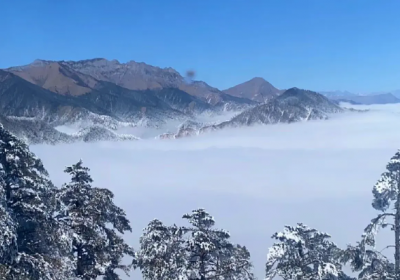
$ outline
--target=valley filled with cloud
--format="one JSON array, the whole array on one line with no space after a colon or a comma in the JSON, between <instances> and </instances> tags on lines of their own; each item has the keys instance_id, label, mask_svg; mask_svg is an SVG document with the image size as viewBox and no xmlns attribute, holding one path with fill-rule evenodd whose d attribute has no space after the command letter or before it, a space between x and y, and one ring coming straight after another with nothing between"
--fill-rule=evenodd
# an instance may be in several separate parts
<instances>
[{"instance_id":1,"label":"valley filled with cloud","mask_svg":"<svg viewBox=\"0 0 400 280\"><path fill-rule=\"evenodd\" d=\"M372 197L371 190L376 181L384 170L387 162L399 148L400 132L398 125L400 118L400 104L384 105L350 105L356 109L368 109L368 112L349 112L332 115L329 120L226 129L197 136L173 140L158 140L148 139L141 141L84 143L49 145L31 145L31 150L39 156L50 173L51 180L59 187L69 179L63 172L64 168L82 159L85 165L89 167L94 180L94 186L108 188L114 192L116 204L125 209L132 225L133 233L126 236L128 242L136 248L142 230L151 219L157 218L168 224L183 224L182 215L202 206L215 217L217 227L229 230L234 241L247 246L251 254L256 276L263 277L267 251L272 244L271 234L282 229L284 225L294 225L299 222L329 233L340 246L356 242L374 214L371 204ZM145 127L141 133L152 135ZM141 274L134 272L134 277Z\"/></svg>"}]
</instances>

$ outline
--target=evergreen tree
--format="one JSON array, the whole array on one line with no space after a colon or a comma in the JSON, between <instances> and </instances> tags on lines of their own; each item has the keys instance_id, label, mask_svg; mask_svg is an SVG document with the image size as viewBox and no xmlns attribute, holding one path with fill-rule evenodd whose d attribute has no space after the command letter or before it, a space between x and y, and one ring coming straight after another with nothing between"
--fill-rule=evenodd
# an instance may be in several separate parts
<instances>
[{"instance_id":1,"label":"evergreen tree","mask_svg":"<svg viewBox=\"0 0 400 280\"><path fill-rule=\"evenodd\" d=\"M300 223L296 227L286 226L283 232L276 233L271 237L278 241L269 249L266 266L266 280L274 279L277 275L286 280L310 280L351 279L342 272L340 263L342 251L332 242L329 239L329 235L310 228Z\"/></svg>"},{"instance_id":2,"label":"evergreen tree","mask_svg":"<svg viewBox=\"0 0 400 280\"><path fill-rule=\"evenodd\" d=\"M10 267L15 260L18 254L17 241L16 229L16 225L9 212L8 212L5 194L4 189L1 187L5 184L0 181L0 279L5 279L9 272ZM0 176L0 180L5 176Z\"/></svg>"},{"instance_id":3,"label":"evergreen tree","mask_svg":"<svg viewBox=\"0 0 400 280\"><path fill-rule=\"evenodd\" d=\"M214 280L225 280L254 279L252 272L252 265L250 261L250 255L247 249L238 245L233 245L229 240L230 236L228 232L214 228L215 222L213 218L203 209L198 209L189 214L184 215L183 218L189 220L190 227L176 227L178 226L167 227L157 220L151 221L145 230L141 240L141 248L137 255L137 262L135 266L140 268L145 279L150 280L162 279L203 280L213 279Z\"/></svg>"},{"instance_id":4,"label":"evergreen tree","mask_svg":"<svg viewBox=\"0 0 400 280\"><path fill-rule=\"evenodd\" d=\"M93 188L91 185L93 181L89 173L89 168L83 166L81 161L70 167L65 168L65 172L71 175L71 182L63 186L57 194L57 198L60 202L63 209L58 217L72 232L73 239L72 244L72 252L75 263L74 274L81 279L94 279L103 274L104 279L111 280L119 279L119 275L114 271L119 268L127 273L131 266L121 264L123 256L126 255L134 256L134 252L132 248L125 243L118 233L122 234L126 231L131 231L131 227L124 211L113 203L113 193L107 189Z\"/></svg>"},{"instance_id":5,"label":"evergreen tree","mask_svg":"<svg viewBox=\"0 0 400 280\"><path fill-rule=\"evenodd\" d=\"M394 264L389 261L382 253L375 250L366 244L364 237L363 240L355 246L349 245L347 249L343 252L342 261L345 264L349 263L353 271L359 272L358 279L367 280L394 280Z\"/></svg>"},{"instance_id":6,"label":"evergreen tree","mask_svg":"<svg viewBox=\"0 0 400 280\"><path fill-rule=\"evenodd\" d=\"M0 123L0 188L3 194L2 205L5 216L1 218L5 223L10 225L12 238L16 243L17 253L9 256L17 256L9 264L6 279L26 279L28 274L30 279L52 280L59 279L65 279L68 263L63 257L63 251L68 245L68 239L59 238L63 233L53 216L56 210L56 205L52 199L55 190L41 161L31 152L25 143L4 129Z\"/></svg>"},{"instance_id":7,"label":"evergreen tree","mask_svg":"<svg viewBox=\"0 0 400 280\"><path fill-rule=\"evenodd\" d=\"M253 279L254 277L251 271L252 265L249 259L250 255L245 247L235 246L229 241L230 235L227 231L214 228L215 222L213 217L203 209L192 210L192 213L183 215L183 218L188 220L192 227L184 227L183 230L190 235L186 243L186 250L188 254L188 268L191 272L190 279L197 279L201 280L212 279Z\"/></svg>"},{"instance_id":8,"label":"evergreen tree","mask_svg":"<svg viewBox=\"0 0 400 280\"><path fill-rule=\"evenodd\" d=\"M369 225L364 229L364 233L362 237L362 241L355 246L349 246L346 251L345 258L352 266L353 270L360 271L360 278L365 279L391 279L400 280L400 150L395 153L388 163L385 171L372 189L373 196L372 207L381 212L376 217L372 219ZM388 227L394 232L394 242L388 245L383 249L395 248L393 265L382 253L375 250L375 239L379 230Z\"/></svg>"},{"instance_id":9,"label":"evergreen tree","mask_svg":"<svg viewBox=\"0 0 400 280\"><path fill-rule=\"evenodd\" d=\"M145 229L143 234L140 239L140 250L137 254L134 264L135 268L140 268L144 279L151 280L186 279L186 273L187 263L184 248L183 231L175 225L171 226L166 226L159 220L156 219L151 221Z\"/></svg>"}]
</instances>

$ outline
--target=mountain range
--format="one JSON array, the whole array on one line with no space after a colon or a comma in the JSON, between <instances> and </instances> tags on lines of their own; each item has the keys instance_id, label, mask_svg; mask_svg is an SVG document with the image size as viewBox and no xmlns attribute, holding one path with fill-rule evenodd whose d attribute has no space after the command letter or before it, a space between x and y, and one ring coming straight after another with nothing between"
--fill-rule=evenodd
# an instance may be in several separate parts
<instances>
[{"instance_id":1,"label":"mountain range","mask_svg":"<svg viewBox=\"0 0 400 280\"><path fill-rule=\"evenodd\" d=\"M177 71L171 68L161 68L142 63L132 61L125 63L120 63L116 60L108 60L100 58L77 61L57 61L37 60L28 65L9 68L5 70L43 88L62 95L82 96L88 93L106 88L107 90L107 85L111 85L115 88L123 88L128 90L139 91L147 90L152 91L168 88L172 88L177 89L190 95L196 97L213 106L229 103L235 105L244 103L253 104L246 99L236 98L208 85L204 82L200 81L187 82Z\"/></svg>"},{"instance_id":2,"label":"mountain range","mask_svg":"<svg viewBox=\"0 0 400 280\"><path fill-rule=\"evenodd\" d=\"M267 102L246 110L229 120L215 125L204 125L190 121L181 125L176 133L167 133L160 135L160 139L173 139L202 134L202 133L229 128L244 126L263 125L269 125L281 123L291 123L304 121L328 119L330 114L340 113L346 111L335 103L318 93L306 90L296 88L292 88L283 92L283 93Z\"/></svg>"},{"instance_id":3,"label":"mountain range","mask_svg":"<svg viewBox=\"0 0 400 280\"><path fill-rule=\"evenodd\" d=\"M260 124L288 123L307 120L326 119L328 114L341 112L341 108L329 99L318 93L294 88L287 90L279 90L262 78L255 78L231 88L222 91L201 81L189 81L172 68L162 68L132 61L126 63L100 58L77 61L59 61L37 60L30 64L0 70L0 121L7 128L30 143L69 143L77 141L122 140L138 140L135 136L117 134L118 128L140 126L162 127L171 120L182 122L177 133L162 134L159 138L179 138L224 128ZM198 115L217 115L228 111L237 112L236 116L227 121L213 124L202 124L197 121ZM56 127L73 125L79 128L73 135L60 131Z\"/></svg>"},{"instance_id":4,"label":"mountain range","mask_svg":"<svg viewBox=\"0 0 400 280\"><path fill-rule=\"evenodd\" d=\"M328 92L319 92L329 98L341 102L348 102L354 104L372 105L373 104L385 104L400 103L400 95L396 97L397 91L384 93L379 93L365 94L363 95L359 94L355 94L348 91L332 91Z\"/></svg>"}]
</instances>

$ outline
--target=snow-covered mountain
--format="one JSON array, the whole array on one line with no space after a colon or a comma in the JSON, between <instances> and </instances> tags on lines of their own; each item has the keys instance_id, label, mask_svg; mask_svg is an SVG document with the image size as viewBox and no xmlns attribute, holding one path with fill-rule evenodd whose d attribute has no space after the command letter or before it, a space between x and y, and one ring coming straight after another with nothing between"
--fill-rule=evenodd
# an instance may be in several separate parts
<instances>
[{"instance_id":1,"label":"snow-covered mountain","mask_svg":"<svg viewBox=\"0 0 400 280\"><path fill-rule=\"evenodd\" d=\"M88 128L95 126L113 130L126 126L145 126L158 127L172 120L184 121L192 118L199 114L218 114L224 111L235 110L241 110L254 106L255 102L248 100L242 103L242 99L222 94L222 101L214 105L177 88L167 88L140 90L131 90L106 81L96 81L87 93L74 95L58 93L42 87L22 78L18 75L11 73L21 69L10 71L0 70L0 114L18 118L33 119L41 123L40 127L43 128L44 123L49 129L62 125L78 124L82 128ZM55 132L50 134L55 139L62 141L63 137ZM38 138L32 136L31 142L39 142ZM51 141L43 136L43 142ZM43 62L44 67L50 65ZM32 67L40 67L36 65Z\"/></svg>"},{"instance_id":2,"label":"snow-covered mountain","mask_svg":"<svg viewBox=\"0 0 400 280\"><path fill-rule=\"evenodd\" d=\"M295 88L291 88L268 102L247 110L239 114L228 121L213 125L209 125L198 127L202 124L190 123L186 123L180 127L176 133L163 134L158 138L165 139L172 139L201 134L202 133L218 130L229 127L236 127L258 125L267 125L281 123L290 123L303 121L328 119L330 114L339 113L345 111L339 105L320 94L311 91Z\"/></svg>"},{"instance_id":3,"label":"snow-covered mountain","mask_svg":"<svg viewBox=\"0 0 400 280\"><path fill-rule=\"evenodd\" d=\"M366 105L377 104L385 104L400 103L400 98L399 100L400 95L396 97L396 90L392 93L378 93L362 94L358 94L352 93L348 91L331 91L329 92L322 92L320 93L332 100L343 102L348 102L354 104L362 104Z\"/></svg>"},{"instance_id":4,"label":"snow-covered mountain","mask_svg":"<svg viewBox=\"0 0 400 280\"><path fill-rule=\"evenodd\" d=\"M326 119L328 114L341 112L343 109L329 100L325 97L315 92L296 88L292 88L265 104L259 105L240 114L232 119L226 124L237 126L243 125L264 124L286 123L299 122L297 121L320 119Z\"/></svg>"},{"instance_id":5,"label":"snow-covered mountain","mask_svg":"<svg viewBox=\"0 0 400 280\"><path fill-rule=\"evenodd\" d=\"M146 126L159 128L171 121L182 123L174 133L165 133L158 138L178 138L230 127L248 126L260 124L290 123L294 122L328 118L328 114L343 111L338 105L322 95L315 92L293 88L282 92L263 79L256 78L223 92L201 81L188 81L172 68L161 68L132 61L125 63L103 59L91 59L79 61L52 61L38 60L28 65L0 70L0 108L1 120L14 133L32 143L68 143L76 141L119 140L138 140L134 135L121 135L116 132L120 128L127 127ZM197 121L197 116L219 114L226 111L239 112L236 116L227 121L215 124L204 124ZM59 126L74 126L78 130L71 134L58 130ZM339 93L330 97L335 99L341 96Z\"/></svg>"},{"instance_id":6,"label":"snow-covered mountain","mask_svg":"<svg viewBox=\"0 0 400 280\"><path fill-rule=\"evenodd\" d=\"M108 141L127 141L138 140L140 139L132 135L119 134L111 129L98 125L94 125L83 128L76 133L68 134L60 131L43 121L35 118L17 117L7 117L0 114L0 122L4 127L6 129L21 139L30 144L42 144L42 143L54 145L64 143L85 142Z\"/></svg>"},{"instance_id":7,"label":"snow-covered mountain","mask_svg":"<svg viewBox=\"0 0 400 280\"><path fill-rule=\"evenodd\" d=\"M180 74L171 68L163 69L142 63L131 62L123 63L101 59L79 61L52 61L38 60L28 65L0 70L0 114L26 121L35 122L34 126L47 132L48 137L43 134L25 133L24 137L30 142L39 143L42 136L42 142L70 142L70 137L53 130L56 126L79 124L79 128L97 137L82 137L82 139L98 139L101 130L111 138L122 138L114 135L114 130L126 126L141 126L160 127L171 121L183 121L194 118L200 114L218 114L228 111L242 111L257 105L254 101L229 95L200 81L186 82ZM72 140L80 138L76 134Z\"/></svg>"},{"instance_id":8,"label":"snow-covered mountain","mask_svg":"<svg viewBox=\"0 0 400 280\"><path fill-rule=\"evenodd\" d=\"M78 123L81 129L93 127L115 130L122 126L141 126L160 127L171 121L183 121L194 118L200 114L220 114L227 111L241 111L253 107L259 103L249 99L232 96L212 87L202 81L195 81L187 82L178 72L171 68L161 68L131 61L127 63L121 63L104 59L92 59L79 61L55 61L37 60L28 65L8 68L0 71L0 115L22 118L32 118L45 124L50 128L62 125L74 125ZM31 140L38 141L36 138Z\"/></svg>"}]
</instances>

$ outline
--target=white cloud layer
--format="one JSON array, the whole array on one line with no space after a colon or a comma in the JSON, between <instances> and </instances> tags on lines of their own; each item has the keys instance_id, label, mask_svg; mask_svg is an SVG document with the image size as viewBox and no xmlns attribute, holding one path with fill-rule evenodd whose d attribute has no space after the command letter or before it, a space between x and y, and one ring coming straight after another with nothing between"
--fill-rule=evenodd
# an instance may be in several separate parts
<instances>
[{"instance_id":1,"label":"white cloud layer","mask_svg":"<svg viewBox=\"0 0 400 280\"><path fill-rule=\"evenodd\" d=\"M247 246L252 254L256 275L263 278L267 249L272 243L270 236L276 231L280 231L285 224L303 223L329 233L339 245L355 242L374 214L371 204L371 190L390 157L400 148L400 105L381 105L377 106L362 106L372 110L366 113L349 113L333 116L331 120L314 122L226 130L197 137L178 140L147 140L134 142L81 144L50 146L39 145L30 147L43 161L55 184L60 185L68 180L63 171L64 167L83 159L85 165L89 166L96 186L110 188L115 194L117 204L125 209L133 227L133 233L127 236L128 241L137 248L141 231L151 219L158 218L167 223L182 223L181 215L199 207L204 207L216 218L217 226L228 229L234 241ZM134 272L132 278L136 279L139 274Z\"/></svg>"}]
</instances>

